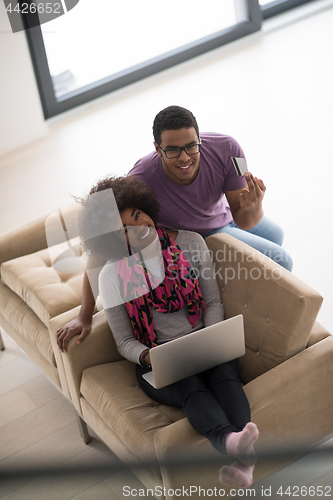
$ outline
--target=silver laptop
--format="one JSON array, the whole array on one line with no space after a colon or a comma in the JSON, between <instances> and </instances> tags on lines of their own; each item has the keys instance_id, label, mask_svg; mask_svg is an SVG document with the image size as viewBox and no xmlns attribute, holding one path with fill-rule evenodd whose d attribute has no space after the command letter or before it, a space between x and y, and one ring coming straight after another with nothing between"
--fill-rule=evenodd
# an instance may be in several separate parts
<instances>
[{"instance_id":1,"label":"silver laptop","mask_svg":"<svg viewBox=\"0 0 333 500\"><path fill-rule=\"evenodd\" d=\"M155 347L150 352L152 371L142 376L153 386L158 389L170 384L214 367L226 362L245 355L245 346L243 316L241 314L208 327L207 327Z\"/></svg>"}]
</instances>

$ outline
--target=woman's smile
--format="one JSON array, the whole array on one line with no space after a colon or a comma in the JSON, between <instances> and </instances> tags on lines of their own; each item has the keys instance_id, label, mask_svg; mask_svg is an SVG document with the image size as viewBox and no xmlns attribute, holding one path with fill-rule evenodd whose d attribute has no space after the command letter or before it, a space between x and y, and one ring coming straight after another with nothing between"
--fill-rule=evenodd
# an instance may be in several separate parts
<instances>
[{"instance_id":1,"label":"woman's smile","mask_svg":"<svg viewBox=\"0 0 333 500\"><path fill-rule=\"evenodd\" d=\"M150 233L151 231L149 225L146 230L145 230L143 235L138 239L142 240L145 239Z\"/></svg>"},{"instance_id":2,"label":"woman's smile","mask_svg":"<svg viewBox=\"0 0 333 500\"><path fill-rule=\"evenodd\" d=\"M136 208L129 207L120 213L121 219L123 224L123 228L121 234L126 236L127 243L134 251L138 251L142 250L151 244L156 239L157 235L153 220L144 212Z\"/></svg>"}]
</instances>

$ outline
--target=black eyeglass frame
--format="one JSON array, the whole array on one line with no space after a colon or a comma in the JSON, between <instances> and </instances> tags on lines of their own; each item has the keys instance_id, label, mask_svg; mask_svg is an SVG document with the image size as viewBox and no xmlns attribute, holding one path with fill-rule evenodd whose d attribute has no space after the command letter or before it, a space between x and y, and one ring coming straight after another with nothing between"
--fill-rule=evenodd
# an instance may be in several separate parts
<instances>
[{"instance_id":1,"label":"black eyeglass frame","mask_svg":"<svg viewBox=\"0 0 333 500\"><path fill-rule=\"evenodd\" d=\"M157 142L157 144L159 147L164 153L167 159L174 159L179 157L181 155L182 151L185 151L186 154L190 156L195 155L200 153L201 143L201 142L199 143L191 144L191 145L184 147L176 147L172 149L179 149L180 151L178 155L171 158L167 155L168 150L164 150ZM198 146L199 150L197 152L193 153L188 153L186 150L188 147Z\"/></svg>"}]
</instances>

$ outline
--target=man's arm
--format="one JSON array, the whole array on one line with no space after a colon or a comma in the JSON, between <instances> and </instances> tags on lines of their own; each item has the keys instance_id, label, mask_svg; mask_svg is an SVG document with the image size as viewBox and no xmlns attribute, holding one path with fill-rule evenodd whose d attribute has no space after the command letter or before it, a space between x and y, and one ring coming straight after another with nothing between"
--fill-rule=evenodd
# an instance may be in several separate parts
<instances>
[{"instance_id":1,"label":"man's arm","mask_svg":"<svg viewBox=\"0 0 333 500\"><path fill-rule=\"evenodd\" d=\"M62 352L66 352L69 341L76 335L80 335L79 336L76 342L78 346L86 337L90 333L93 313L95 305L95 299L94 295L97 296L99 271L106 262L94 259L90 256L87 263L87 268L89 271L89 279L86 271L84 275L82 293L82 303L79 315L78 317L65 325L57 331L57 343Z\"/></svg>"},{"instance_id":2,"label":"man's arm","mask_svg":"<svg viewBox=\"0 0 333 500\"><path fill-rule=\"evenodd\" d=\"M247 182L247 187L233 191L226 191L225 194L231 210L234 221L240 229L247 230L251 229L257 225L261 220L263 216L262 202L266 188L262 180L253 177L252 174L245 174L245 178Z\"/></svg>"}]
</instances>

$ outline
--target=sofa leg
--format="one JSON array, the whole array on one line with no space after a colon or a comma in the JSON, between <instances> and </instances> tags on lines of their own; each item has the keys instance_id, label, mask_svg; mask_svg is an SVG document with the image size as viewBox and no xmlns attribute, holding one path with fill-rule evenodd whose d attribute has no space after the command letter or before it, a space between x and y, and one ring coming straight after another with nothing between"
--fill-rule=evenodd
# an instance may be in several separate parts
<instances>
[{"instance_id":1,"label":"sofa leg","mask_svg":"<svg viewBox=\"0 0 333 500\"><path fill-rule=\"evenodd\" d=\"M81 436L85 444L89 444L91 442L91 438L89 435L88 428L86 422L80 417L79 413L75 410L75 412L77 420L80 433Z\"/></svg>"},{"instance_id":2,"label":"sofa leg","mask_svg":"<svg viewBox=\"0 0 333 500\"><path fill-rule=\"evenodd\" d=\"M5 346L2 338L1 329L0 332L0 350L3 351L5 350Z\"/></svg>"}]
</instances>

